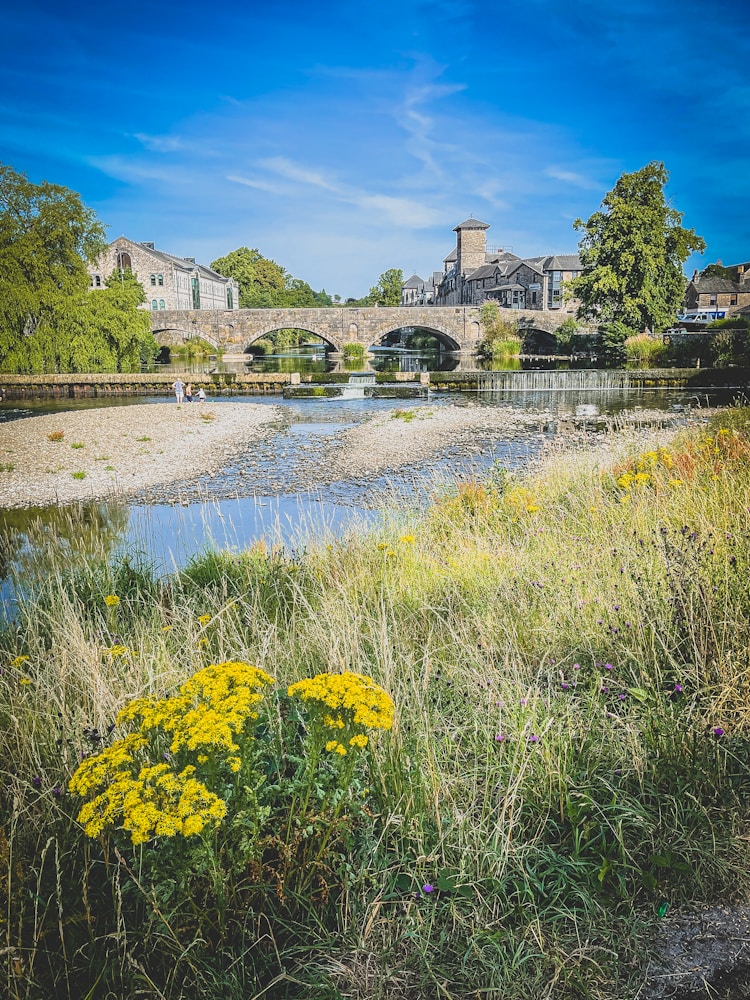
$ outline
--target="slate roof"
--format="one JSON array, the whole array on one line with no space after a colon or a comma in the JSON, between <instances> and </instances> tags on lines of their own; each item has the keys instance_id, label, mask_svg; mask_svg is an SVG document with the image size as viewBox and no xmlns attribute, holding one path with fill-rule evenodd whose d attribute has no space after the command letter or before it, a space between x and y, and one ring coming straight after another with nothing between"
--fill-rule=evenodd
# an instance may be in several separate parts
<instances>
[{"instance_id":1,"label":"slate roof","mask_svg":"<svg viewBox=\"0 0 750 1000\"><path fill-rule=\"evenodd\" d=\"M457 259L457 249L453 248L451 251L443 260L445 263L456 261Z\"/></svg>"},{"instance_id":2,"label":"slate roof","mask_svg":"<svg viewBox=\"0 0 750 1000\"><path fill-rule=\"evenodd\" d=\"M489 251L485 253L485 258L488 263L511 261L516 261L521 259L516 255L508 251L498 251L492 252Z\"/></svg>"},{"instance_id":3,"label":"slate roof","mask_svg":"<svg viewBox=\"0 0 750 1000\"><path fill-rule=\"evenodd\" d=\"M712 293L729 293L733 294L739 291L739 284L723 278L713 276L705 277L698 276L691 283L695 289L699 294Z\"/></svg>"},{"instance_id":4,"label":"slate roof","mask_svg":"<svg viewBox=\"0 0 750 1000\"><path fill-rule=\"evenodd\" d=\"M501 274L503 270L497 263L491 263L489 264L485 264L469 274L466 279L468 281L472 281L494 276L499 270Z\"/></svg>"},{"instance_id":5,"label":"slate roof","mask_svg":"<svg viewBox=\"0 0 750 1000\"><path fill-rule=\"evenodd\" d=\"M453 231L457 232L464 229L475 230L479 229L482 230L486 230L490 228L490 224L485 223L473 218L469 218L455 227Z\"/></svg>"},{"instance_id":6,"label":"slate roof","mask_svg":"<svg viewBox=\"0 0 750 1000\"><path fill-rule=\"evenodd\" d=\"M519 259L515 267L511 264L509 267L509 272L513 272L523 265L543 276L543 270L535 260L531 259Z\"/></svg>"},{"instance_id":7,"label":"slate roof","mask_svg":"<svg viewBox=\"0 0 750 1000\"><path fill-rule=\"evenodd\" d=\"M179 257L157 249L146 242L136 242L122 235L109 244L113 246L122 241L138 247L162 262L191 273L197 268L202 274L215 280L217 279L228 284L234 280L214 271L210 268L183 257Z\"/></svg>"},{"instance_id":8,"label":"slate roof","mask_svg":"<svg viewBox=\"0 0 750 1000\"><path fill-rule=\"evenodd\" d=\"M403 284L402 288L423 288L426 282L419 276L415 273Z\"/></svg>"},{"instance_id":9,"label":"slate roof","mask_svg":"<svg viewBox=\"0 0 750 1000\"><path fill-rule=\"evenodd\" d=\"M545 259L543 270L582 270L582 265L578 254L565 254L561 255L553 255Z\"/></svg>"}]
</instances>

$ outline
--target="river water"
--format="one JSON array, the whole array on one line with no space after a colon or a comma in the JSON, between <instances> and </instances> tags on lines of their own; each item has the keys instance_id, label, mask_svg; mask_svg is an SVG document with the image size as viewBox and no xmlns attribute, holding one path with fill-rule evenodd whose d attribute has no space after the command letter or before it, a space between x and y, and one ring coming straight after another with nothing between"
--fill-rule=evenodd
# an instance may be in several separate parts
<instances>
[{"instance_id":1,"label":"river water","mask_svg":"<svg viewBox=\"0 0 750 1000\"><path fill-rule=\"evenodd\" d=\"M356 530L374 521L388 496L401 505L423 501L442 481L484 474L493 463L518 470L539 447L539 436L522 435L495 441L481 449L449 450L431 461L385 476L357 478L328 485L324 491L285 490L285 467L315 460L313 441L340 432L380 410L440 407L447 404L518 407L539 413L541 422L579 413L595 424L598 417L635 409L662 410L667 416L688 413L692 408L731 402L731 396L662 389L597 392L492 393L480 398L475 394L433 393L426 399L289 399L255 396L232 397L231 401L282 406L286 427L259 445L252 457L254 488L249 491L237 468L230 466L213 479L183 484L178 501L147 503L143 497L126 504L98 503L77 508L0 511L0 596L4 615L13 616L15 588L39 568L50 544L77 559L95 552L146 563L161 574L183 566L193 557L209 548L240 550L263 538L266 544L302 550L309 539ZM0 402L0 421L22 419L38 414L81 408L121 406L164 401L157 397Z\"/></svg>"}]
</instances>

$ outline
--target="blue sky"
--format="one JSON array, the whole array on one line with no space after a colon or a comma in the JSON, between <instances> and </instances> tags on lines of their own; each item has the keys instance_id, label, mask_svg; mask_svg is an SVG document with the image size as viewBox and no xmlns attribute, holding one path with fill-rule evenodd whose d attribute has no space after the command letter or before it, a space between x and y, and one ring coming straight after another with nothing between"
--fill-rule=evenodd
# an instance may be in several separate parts
<instances>
[{"instance_id":1,"label":"blue sky","mask_svg":"<svg viewBox=\"0 0 750 1000\"><path fill-rule=\"evenodd\" d=\"M688 261L687 271L720 258L726 263L750 260L750 4L745 0L683 0L555 3L548 0L397 0L370 2L199 4L194 0L91 5L28 1L3 12L4 57L0 65L0 159L37 181L45 179L74 188L109 227L109 238L122 234L207 263L241 245L256 247L316 288L346 296L362 296L389 266L428 275L455 244L451 228L471 214L491 224L487 241L522 255L576 251L578 237L571 222L594 212L620 174L661 159L669 169L668 199L709 245L705 255Z\"/></svg>"}]
</instances>

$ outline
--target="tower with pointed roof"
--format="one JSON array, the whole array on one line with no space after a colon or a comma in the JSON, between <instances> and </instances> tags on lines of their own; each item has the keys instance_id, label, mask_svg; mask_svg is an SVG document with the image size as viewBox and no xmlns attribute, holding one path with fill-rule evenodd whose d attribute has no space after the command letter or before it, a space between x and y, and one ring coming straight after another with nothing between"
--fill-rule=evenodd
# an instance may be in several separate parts
<instances>
[{"instance_id":1,"label":"tower with pointed roof","mask_svg":"<svg viewBox=\"0 0 750 1000\"><path fill-rule=\"evenodd\" d=\"M457 255L456 268L458 276L466 276L485 264L486 246L486 232L491 226L474 218L470 218L453 228L457 235L456 251Z\"/></svg>"}]
</instances>

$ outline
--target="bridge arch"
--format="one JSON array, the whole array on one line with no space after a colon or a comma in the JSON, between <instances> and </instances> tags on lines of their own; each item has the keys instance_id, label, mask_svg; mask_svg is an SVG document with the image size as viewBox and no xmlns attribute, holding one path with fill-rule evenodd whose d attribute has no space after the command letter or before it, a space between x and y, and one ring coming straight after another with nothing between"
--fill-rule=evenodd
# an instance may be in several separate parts
<instances>
[{"instance_id":1,"label":"bridge arch","mask_svg":"<svg viewBox=\"0 0 750 1000\"><path fill-rule=\"evenodd\" d=\"M192 340L199 339L209 344L217 350L222 346L212 331L208 331L203 327L193 327L189 328L170 326L156 327L152 326L152 333L157 343L163 347L178 346L188 343Z\"/></svg>"},{"instance_id":2,"label":"bridge arch","mask_svg":"<svg viewBox=\"0 0 750 1000\"><path fill-rule=\"evenodd\" d=\"M367 346L379 346L386 337L403 330L410 330L417 331L431 335L437 342L442 350L450 352L460 352L461 346L455 339L445 332L439 329L422 324L408 325L402 323L392 328L388 328L378 331L377 335L370 342Z\"/></svg>"},{"instance_id":3,"label":"bridge arch","mask_svg":"<svg viewBox=\"0 0 750 1000\"><path fill-rule=\"evenodd\" d=\"M336 343L327 337L325 333L312 328L315 324L308 324L304 326L296 324L289 326L280 325L276 322L257 332L255 331L249 334L246 334L242 342L242 353L250 353L250 349L256 342L284 329L291 329L320 338L327 349L337 351L339 348Z\"/></svg>"}]
</instances>

